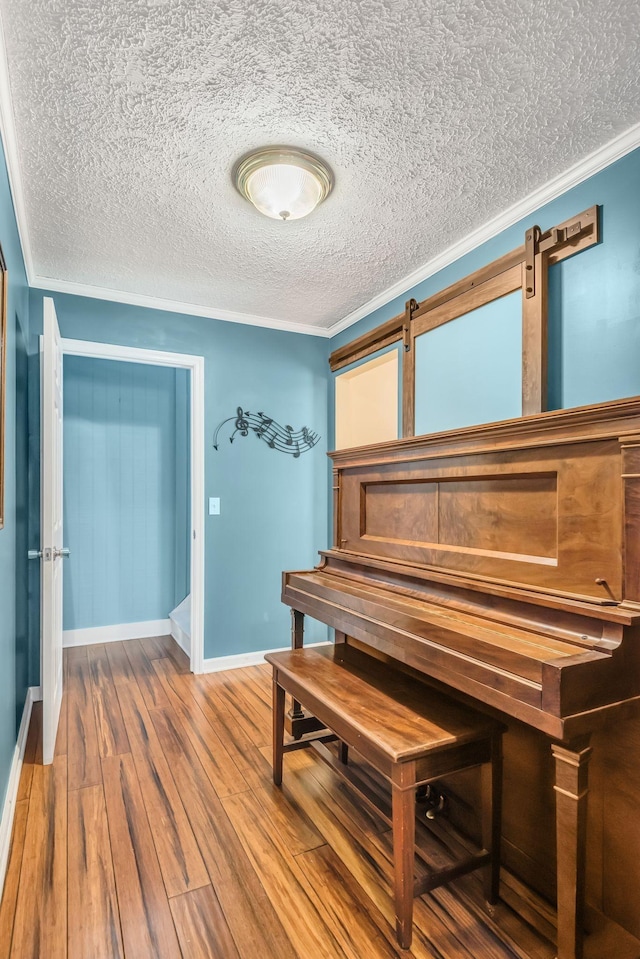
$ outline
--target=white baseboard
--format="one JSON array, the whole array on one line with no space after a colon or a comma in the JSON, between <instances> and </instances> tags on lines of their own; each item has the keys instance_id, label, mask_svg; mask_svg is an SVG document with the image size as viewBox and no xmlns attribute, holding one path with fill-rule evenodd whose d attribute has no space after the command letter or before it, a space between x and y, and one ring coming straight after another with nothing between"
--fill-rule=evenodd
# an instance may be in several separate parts
<instances>
[{"instance_id":1,"label":"white baseboard","mask_svg":"<svg viewBox=\"0 0 640 959\"><path fill-rule=\"evenodd\" d=\"M290 645L276 649L268 649L260 651L244 653L219 657L204 659L202 673L208 673L222 671L256 665L264 664L264 657L266 653L287 650L291 648ZM333 645L331 642L325 641L323 642L305 644L305 648Z\"/></svg>"},{"instance_id":2,"label":"white baseboard","mask_svg":"<svg viewBox=\"0 0 640 959\"><path fill-rule=\"evenodd\" d=\"M170 634L187 656L190 656L191 650L191 644L189 636L174 619L170 615L169 619L170 627Z\"/></svg>"},{"instance_id":3,"label":"white baseboard","mask_svg":"<svg viewBox=\"0 0 640 959\"><path fill-rule=\"evenodd\" d=\"M80 629L63 631L63 648L71 647L107 643L116 641L170 635L170 621L167 619Z\"/></svg>"},{"instance_id":4,"label":"white baseboard","mask_svg":"<svg viewBox=\"0 0 640 959\"><path fill-rule=\"evenodd\" d=\"M41 698L39 687L28 687L22 717L9 775L7 789L0 822L0 900L2 895L8 862L18 790L23 761L33 704Z\"/></svg>"}]
</instances>

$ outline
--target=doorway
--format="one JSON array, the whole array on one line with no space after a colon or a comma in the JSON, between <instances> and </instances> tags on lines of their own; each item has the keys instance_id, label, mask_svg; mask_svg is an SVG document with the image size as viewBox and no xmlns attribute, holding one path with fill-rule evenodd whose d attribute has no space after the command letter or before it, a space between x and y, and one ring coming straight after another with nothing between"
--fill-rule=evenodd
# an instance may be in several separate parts
<instances>
[{"instance_id":1,"label":"doorway","mask_svg":"<svg viewBox=\"0 0 640 959\"><path fill-rule=\"evenodd\" d=\"M176 511L176 523L181 524L184 534L177 532L174 542L179 553L178 565L174 565L175 597L181 590L179 582L185 582L185 570L189 570L189 592L175 601L178 607L171 610L171 632L178 631L176 638L184 648L188 635L191 672L201 673L204 654L204 376L204 357L124 347L83 341L62 339L63 356L112 361L166 368L159 377L139 375L141 389L145 380L151 384L175 372L175 402L173 412L176 418L174 434L178 437L180 430L177 420L180 415L183 421L179 463L177 455L170 468L175 471L171 480L165 487L172 485L177 493L182 485L182 517L180 507ZM153 561L141 549L135 559L140 564ZM132 366L124 379L129 383L135 383L136 378ZM99 537L94 543L94 552L101 549ZM95 505L96 514L101 512L102 504L98 501ZM93 513L93 504L88 502L86 513ZM155 489L146 491L146 495L156 495ZM153 410L154 418L158 419L159 411ZM128 550L136 550L135 541ZM140 496L145 495L145 490L140 488ZM146 402L154 403L152 395ZM165 579L168 571L163 567Z\"/></svg>"}]
</instances>

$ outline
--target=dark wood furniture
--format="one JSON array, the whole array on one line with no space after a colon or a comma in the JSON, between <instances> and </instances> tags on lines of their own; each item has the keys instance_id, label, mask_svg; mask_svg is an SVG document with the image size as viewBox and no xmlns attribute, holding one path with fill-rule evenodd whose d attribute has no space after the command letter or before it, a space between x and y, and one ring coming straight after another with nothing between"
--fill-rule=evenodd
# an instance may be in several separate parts
<instances>
[{"instance_id":1,"label":"dark wood furniture","mask_svg":"<svg viewBox=\"0 0 640 959\"><path fill-rule=\"evenodd\" d=\"M282 598L293 610L292 645L302 646L304 613L334 627L337 638L413 669L477 707L541 731L550 739L555 771L557 878L557 959L579 959L583 954L585 834L591 734L609 721L637 715L640 704L640 397L601 405L545 414L331 454L334 461L334 548L323 553L318 569L284 574ZM309 724L295 702L290 723L294 735L300 735Z\"/></svg>"},{"instance_id":2,"label":"dark wood furniture","mask_svg":"<svg viewBox=\"0 0 640 959\"><path fill-rule=\"evenodd\" d=\"M600 238L598 208L594 206L544 231L535 224L525 229L524 244L419 303L414 298L407 301L404 312L333 352L329 359L330 369L335 372L396 342L402 342L402 436L413 436L415 432L415 342L418 337L439 326L518 290L522 290L522 413L529 414L545 411L547 403L547 355L548 273L549 267L598 243Z\"/></svg>"},{"instance_id":3,"label":"dark wood furniture","mask_svg":"<svg viewBox=\"0 0 640 959\"><path fill-rule=\"evenodd\" d=\"M391 822L378 805L377 810L392 827L396 932L400 946L409 949L412 939L413 898L474 870L484 867L484 893L488 903L496 903L499 891L499 865L501 774L501 738L504 727L486 716L460 704L400 672L381 665L378 661L343 644L332 647L271 653L264 657L273 667L273 775L276 786L282 783L283 753L296 749L314 746L326 736L284 744L285 691L298 699L330 730L336 734L344 747L356 749L390 784L392 800ZM450 774L481 765L483 774L482 850L449 867L431 870L427 876L414 882L414 854L421 852L415 845L416 789ZM319 755L345 775L347 753L342 749L342 762L332 762L332 754L322 748Z\"/></svg>"}]
</instances>

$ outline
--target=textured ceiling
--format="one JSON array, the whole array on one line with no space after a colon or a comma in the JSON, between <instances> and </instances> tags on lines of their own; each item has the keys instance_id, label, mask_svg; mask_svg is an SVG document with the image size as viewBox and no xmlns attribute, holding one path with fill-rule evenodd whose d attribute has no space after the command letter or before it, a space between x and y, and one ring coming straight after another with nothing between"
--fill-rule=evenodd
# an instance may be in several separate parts
<instances>
[{"instance_id":1,"label":"textured ceiling","mask_svg":"<svg viewBox=\"0 0 640 959\"><path fill-rule=\"evenodd\" d=\"M37 276L178 301L325 329L640 119L640 74L637 55L640 14L635 0L319 0L0 0L33 271ZM238 157L251 148L273 143L296 144L319 153L333 168L337 183L329 199L307 219L282 224L259 215L234 189L229 172Z\"/></svg>"}]
</instances>

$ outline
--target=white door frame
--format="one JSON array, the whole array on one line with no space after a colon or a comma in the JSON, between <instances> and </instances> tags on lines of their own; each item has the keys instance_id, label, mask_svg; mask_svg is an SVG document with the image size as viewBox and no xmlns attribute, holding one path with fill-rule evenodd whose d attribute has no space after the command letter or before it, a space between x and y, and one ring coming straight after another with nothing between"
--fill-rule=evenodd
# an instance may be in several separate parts
<instances>
[{"instance_id":1,"label":"white door frame","mask_svg":"<svg viewBox=\"0 0 640 959\"><path fill-rule=\"evenodd\" d=\"M193 673L202 673L204 654L204 468L205 453L204 435L204 356L167 352L73 339L62 338L62 354L184 369L190 370L191 472L191 636L190 666Z\"/></svg>"}]
</instances>

